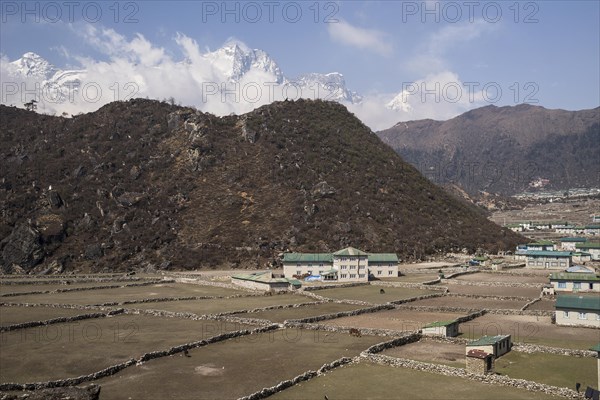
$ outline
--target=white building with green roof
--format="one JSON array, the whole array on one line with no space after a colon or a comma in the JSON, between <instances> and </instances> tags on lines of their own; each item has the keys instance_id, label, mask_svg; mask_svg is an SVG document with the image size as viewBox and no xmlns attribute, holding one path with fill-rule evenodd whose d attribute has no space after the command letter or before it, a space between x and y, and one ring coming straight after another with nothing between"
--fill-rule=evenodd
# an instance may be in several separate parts
<instances>
[{"instance_id":1,"label":"white building with green roof","mask_svg":"<svg viewBox=\"0 0 600 400\"><path fill-rule=\"evenodd\" d=\"M351 246L333 253L285 253L283 259L284 277L289 278L295 278L299 279L309 276L314 276L323 281L342 282L367 282L370 275L379 278L398 276L398 259L396 254L390 253L367 253Z\"/></svg>"},{"instance_id":2,"label":"white building with green roof","mask_svg":"<svg viewBox=\"0 0 600 400\"><path fill-rule=\"evenodd\" d=\"M584 295L580 294L578 295L561 295L557 297L555 304L555 320L557 325L570 326L580 326L600 328L600 297L596 294L590 294Z\"/></svg>"},{"instance_id":3,"label":"white building with green roof","mask_svg":"<svg viewBox=\"0 0 600 400\"><path fill-rule=\"evenodd\" d=\"M560 293L561 292L567 293L568 292L593 292L600 293L600 277L594 273L588 273L559 272L551 274L550 278L550 282L554 288L554 292Z\"/></svg>"},{"instance_id":4,"label":"white building with green roof","mask_svg":"<svg viewBox=\"0 0 600 400\"><path fill-rule=\"evenodd\" d=\"M456 320L450 320L446 321L437 321L424 325L420 332L424 335L440 336L449 337L453 337L458 336L459 332L459 322Z\"/></svg>"}]
</instances>

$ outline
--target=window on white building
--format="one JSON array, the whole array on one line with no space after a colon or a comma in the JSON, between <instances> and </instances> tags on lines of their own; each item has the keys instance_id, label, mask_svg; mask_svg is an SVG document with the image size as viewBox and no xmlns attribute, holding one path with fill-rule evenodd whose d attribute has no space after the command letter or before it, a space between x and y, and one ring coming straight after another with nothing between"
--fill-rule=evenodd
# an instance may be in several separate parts
<instances>
[{"instance_id":1,"label":"window on white building","mask_svg":"<svg viewBox=\"0 0 600 400\"><path fill-rule=\"evenodd\" d=\"M558 288L566 288L566 282L558 282Z\"/></svg>"},{"instance_id":2,"label":"window on white building","mask_svg":"<svg viewBox=\"0 0 600 400\"><path fill-rule=\"evenodd\" d=\"M564 262L560 262L560 266L562 267L566 266L566 263Z\"/></svg>"},{"instance_id":3,"label":"window on white building","mask_svg":"<svg viewBox=\"0 0 600 400\"><path fill-rule=\"evenodd\" d=\"M581 282L575 282L573 283L573 287L574 291L576 289L581 289Z\"/></svg>"},{"instance_id":4,"label":"window on white building","mask_svg":"<svg viewBox=\"0 0 600 400\"><path fill-rule=\"evenodd\" d=\"M581 319L587 319L586 313L584 312L579 312L579 314L578 318Z\"/></svg>"},{"instance_id":5,"label":"window on white building","mask_svg":"<svg viewBox=\"0 0 600 400\"><path fill-rule=\"evenodd\" d=\"M356 265L350 265L350 269L356 269Z\"/></svg>"},{"instance_id":6,"label":"window on white building","mask_svg":"<svg viewBox=\"0 0 600 400\"><path fill-rule=\"evenodd\" d=\"M564 311L564 318L567 319L569 318L569 313L568 311Z\"/></svg>"},{"instance_id":7,"label":"window on white building","mask_svg":"<svg viewBox=\"0 0 600 400\"><path fill-rule=\"evenodd\" d=\"M296 273L296 275L301 275L301 270L297 270Z\"/></svg>"},{"instance_id":8,"label":"window on white building","mask_svg":"<svg viewBox=\"0 0 600 400\"><path fill-rule=\"evenodd\" d=\"M365 274L359 274L359 278L364 278L365 276Z\"/></svg>"},{"instance_id":9,"label":"window on white building","mask_svg":"<svg viewBox=\"0 0 600 400\"><path fill-rule=\"evenodd\" d=\"M355 279L356 278L356 274L350 274L350 278L353 279Z\"/></svg>"},{"instance_id":10,"label":"window on white building","mask_svg":"<svg viewBox=\"0 0 600 400\"><path fill-rule=\"evenodd\" d=\"M382 271L380 270L378 270L377 273L377 275L382 275Z\"/></svg>"},{"instance_id":11,"label":"window on white building","mask_svg":"<svg viewBox=\"0 0 600 400\"><path fill-rule=\"evenodd\" d=\"M339 276L343 279L347 278L347 274L343 273Z\"/></svg>"},{"instance_id":12,"label":"window on white building","mask_svg":"<svg viewBox=\"0 0 600 400\"><path fill-rule=\"evenodd\" d=\"M388 275L393 275L393 271L391 269L389 272L388 270Z\"/></svg>"}]
</instances>

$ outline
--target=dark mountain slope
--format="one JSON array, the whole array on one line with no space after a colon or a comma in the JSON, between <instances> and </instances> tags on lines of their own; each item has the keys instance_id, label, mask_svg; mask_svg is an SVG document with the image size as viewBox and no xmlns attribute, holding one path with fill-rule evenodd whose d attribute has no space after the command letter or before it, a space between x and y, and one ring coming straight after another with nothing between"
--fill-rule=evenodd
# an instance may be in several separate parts
<instances>
[{"instance_id":1,"label":"dark mountain slope","mask_svg":"<svg viewBox=\"0 0 600 400\"><path fill-rule=\"evenodd\" d=\"M153 101L137 100L109 104L96 112L69 119L44 116L14 108L0 107L3 149L0 153L0 168L4 171L0 183L0 256L4 270L43 270L54 261L53 267L116 270L150 266L166 268L227 267L248 267L275 261L283 250L330 251L350 244L368 251L396 251L404 258L418 258L430 253L482 247L491 250L513 247L520 237L490 222L471 207L452 198L406 163L342 106L336 103L319 101L280 102L265 106L245 115L222 118Z\"/></svg>"},{"instance_id":2,"label":"dark mountain slope","mask_svg":"<svg viewBox=\"0 0 600 400\"><path fill-rule=\"evenodd\" d=\"M438 184L456 183L471 195L481 191L510 195L532 188L531 184L541 178L549 180L544 189L565 189L577 187L600 187L600 108L578 111L552 110L537 106L523 104L515 107L503 107L489 106L473 110L447 121L424 120L398 123L392 128L378 132L382 140L391 146L405 159Z\"/></svg>"}]
</instances>

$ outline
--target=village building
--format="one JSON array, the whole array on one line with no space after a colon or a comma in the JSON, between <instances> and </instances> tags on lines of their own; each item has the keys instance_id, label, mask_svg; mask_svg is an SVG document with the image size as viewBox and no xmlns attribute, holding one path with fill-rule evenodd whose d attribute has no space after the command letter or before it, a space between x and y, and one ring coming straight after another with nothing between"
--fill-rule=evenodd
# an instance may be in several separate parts
<instances>
[{"instance_id":1,"label":"village building","mask_svg":"<svg viewBox=\"0 0 600 400\"><path fill-rule=\"evenodd\" d=\"M529 251L553 251L555 250L555 246L553 242L549 241L537 241L539 242L528 243L526 246L526 250Z\"/></svg>"},{"instance_id":2,"label":"village building","mask_svg":"<svg viewBox=\"0 0 600 400\"><path fill-rule=\"evenodd\" d=\"M578 273L595 274L596 272L594 268L580 265L572 265L572 266L566 269L565 272L572 273Z\"/></svg>"},{"instance_id":3,"label":"village building","mask_svg":"<svg viewBox=\"0 0 600 400\"><path fill-rule=\"evenodd\" d=\"M557 325L570 326L593 327L600 328L600 297L595 293L590 295L561 295L557 297L555 304L555 320Z\"/></svg>"},{"instance_id":4,"label":"village building","mask_svg":"<svg viewBox=\"0 0 600 400\"><path fill-rule=\"evenodd\" d=\"M572 225L566 225L566 226L554 228L556 233L567 234L575 234L576 232L576 226Z\"/></svg>"},{"instance_id":5,"label":"village building","mask_svg":"<svg viewBox=\"0 0 600 400\"><path fill-rule=\"evenodd\" d=\"M479 350L492 355L495 359L505 354L511 350L512 344L511 335L497 335L495 336L483 336L480 338L466 344L466 351L467 353L472 350Z\"/></svg>"},{"instance_id":6,"label":"village building","mask_svg":"<svg viewBox=\"0 0 600 400\"><path fill-rule=\"evenodd\" d=\"M467 350L466 357L466 371L475 374L483 375L493 373L494 369L494 356L482 350L477 349Z\"/></svg>"},{"instance_id":7,"label":"village building","mask_svg":"<svg viewBox=\"0 0 600 400\"><path fill-rule=\"evenodd\" d=\"M593 236L596 235L600 235L600 225L588 225L584 227L584 234L587 235Z\"/></svg>"},{"instance_id":8,"label":"village building","mask_svg":"<svg viewBox=\"0 0 600 400\"><path fill-rule=\"evenodd\" d=\"M524 228L522 224L516 223L512 223L514 224L508 224L504 226L514 232L523 232L525 228Z\"/></svg>"},{"instance_id":9,"label":"village building","mask_svg":"<svg viewBox=\"0 0 600 400\"><path fill-rule=\"evenodd\" d=\"M301 288L301 282L295 279L279 278L274 278L272 271L263 271L261 272L257 272L246 274L240 274L232 276L232 283L234 284L248 289L265 291L278 292Z\"/></svg>"},{"instance_id":10,"label":"village building","mask_svg":"<svg viewBox=\"0 0 600 400\"><path fill-rule=\"evenodd\" d=\"M394 277L398 276L398 258L396 254L390 253L367 253L352 247L348 247L333 253L285 253L283 260L284 277L289 278L298 278L313 277L317 280L339 282L367 282L370 276L375 278Z\"/></svg>"},{"instance_id":11,"label":"village building","mask_svg":"<svg viewBox=\"0 0 600 400\"><path fill-rule=\"evenodd\" d=\"M560 239L560 249L564 251L576 251L576 244L579 243L585 243L587 240L587 238L577 237L566 237Z\"/></svg>"},{"instance_id":12,"label":"village building","mask_svg":"<svg viewBox=\"0 0 600 400\"><path fill-rule=\"evenodd\" d=\"M566 293L570 292L574 293L583 292L593 292L600 293L600 277L594 273L582 273L564 272L558 273L559 272L551 274L550 278L550 282L553 286L554 292L559 293L564 292Z\"/></svg>"},{"instance_id":13,"label":"village building","mask_svg":"<svg viewBox=\"0 0 600 400\"><path fill-rule=\"evenodd\" d=\"M588 253L591 255L591 259L594 260L600 260L600 243L598 242L586 242L584 243L577 243L576 246L576 250L579 252L583 252Z\"/></svg>"},{"instance_id":14,"label":"village building","mask_svg":"<svg viewBox=\"0 0 600 400\"><path fill-rule=\"evenodd\" d=\"M458 336L459 332L459 322L456 320L451 320L449 321L438 321L425 325L421 330L422 334L425 335L452 337Z\"/></svg>"},{"instance_id":15,"label":"village building","mask_svg":"<svg viewBox=\"0 0 600 400\"><path fill-rule=\"evenodd\" d=\"M573 263L581 263L583 264L587 262L592 261L592 257L591 253L583 252L573 252L571 258Z\"/></svg>"},{"instance_id":16,"label":"village building","mask_svg":"<svg viewBox=\"0 0 600 400\"><path fill-rule=\"evenodd\" d=\"M561 269L563 270L571 266L571 252L549 251L528 251L524 254L526 261L526 268L533 268L556 269Z\"/></svg>"}]
</instances>

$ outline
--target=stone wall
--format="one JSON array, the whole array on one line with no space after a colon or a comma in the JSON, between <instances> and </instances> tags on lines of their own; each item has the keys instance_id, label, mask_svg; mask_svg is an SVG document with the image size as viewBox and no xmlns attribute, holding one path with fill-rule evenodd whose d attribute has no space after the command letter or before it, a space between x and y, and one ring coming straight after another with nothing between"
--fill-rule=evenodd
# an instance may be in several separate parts
<instances>
[{"instance_id":1,"label":"stone wall","mask_svg":"<svg viewBox=\"0 0 600 400\"><path fill-rule=\"evenodd\" d=\"M396 308L392 305L388 304L384 304L371 307L355 310L333 313L293 320L286 320L294 323L312 323L320 321L332 319L349 316L353 316L367 313L371 313L376 312L382 310L387 310Z\"/></svg>"},{"instance_id":2,"label":"stone wall","mask_svg":"<svg viewBox=\"0 0 600 400\"><path fill-rule=\"evenodd\" d=\"M574 390L547 385L521 379L516 379L494 374L481 375L468 372L465 369L436 364L427 363L423 362L377 354L364 354L365 358L375 363L389 366L407 368L439 374L447 376L452 376L464 378L492 385L499 385L519 388L535 392L542 392L551 395L569 398L583 398L583 393L578 393Z\"/></svg>"},{"instance_id":3,"label":"stone wall","mask_svg":"<svg viewBox=\"0 0 600 400\"><path fill-rule=\"evenodd\" d=\"M91 381L113 375L130 366L143 364L145 362L157 358L169 356L191 349L204 346L213 343L237 337L255 334L258 334L279 328L278 324L259 328L251 330L247 329L229 332L206 339L175 346L163 351L157 351L146 353L141 356L137 359L132 359L106 368L94 373L77 377L50 381L31 383L0 383L0 391L16 391L31 390L78 385L84 382Z\"/></svg>"},{"instance_id":4,"label":"stone wall","mask_svg":"<svg viewBox=\"0 0 600 400\"><path fill-rule=\"evenodd\" d=\"M134 283L122 285L115 285L95 286L85 287L71 288L59 289L43 291L37 291L23 292L9 293L1 294L0 297L10 297L26 295L37 294L61 293L68 292L86 291L118 288L131 287L142 286L146 286L153 285L161 283L173 283L174 281L157 280L159 281L153 281Z\"/></svg>"},{"instance_id":5,"label":"stone wall","mask_svg":"<svg viewBox=\"0 0 600 400\"><path fill-rule=\"evenodd\" d=\"M6 332L15 330L28 328L40 326L50 325L60 323L65 323L83 320L87 319L104 318L104 317L116 315L124 313L123 308L118 310L114 310L106 313L94 313L75 315L77 316L62 317L46 320L36 321L32 321L0 327L0 332Z\"/></svg>"},{"instance_id":6,"label":"stone wall","mask_svg":"<svg viewBox=\"0 0 600 400\"><path fill-rule=\"evenodd\" d=\"M398 305L412 302L420 300L438 297L441 297L445 295L445 293L432 293L434 294L429 294L425 295L417 296L405 299L397 300L389 302L391 304Z\"/></svg>"},{"instance_id":7,"label":"stone wall","mask_svg":"<svg viewBox=\"0 0 600 400\"><path fill-rule=\"evenodd\" d=\"M302 291L315 291L328 289L352 287L370 285L370 283L368 282L354 282L352 283L330 284L321 285L317 286L304 286L299 290Z\"/></svg>"},{"instance_id":8,"label":"stone wall","mask_svg":"<svg viewBox=\"0 0 600 400\"><path fill-rule=\"evenodd\" d=\"M344 357L330 363L324 364L318 371L309 370L300 375L299 375L292 379L282 381L275 385L268 388L264 388L256 392L238 399L239 400L258 400L263 399L297 384L301 382L306 381L323 374L338 367L356 361L352 358Z\"/></svg>"}]
</instances>

